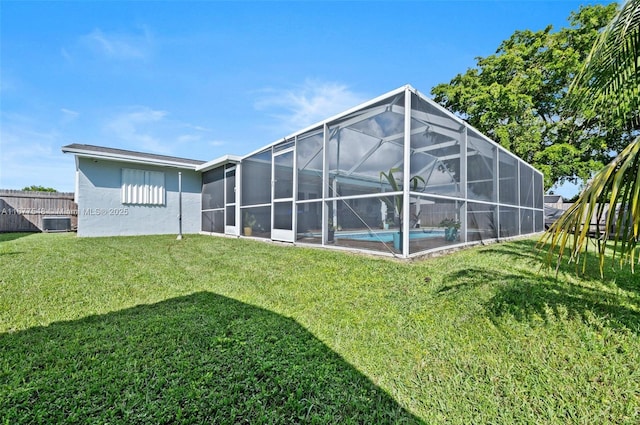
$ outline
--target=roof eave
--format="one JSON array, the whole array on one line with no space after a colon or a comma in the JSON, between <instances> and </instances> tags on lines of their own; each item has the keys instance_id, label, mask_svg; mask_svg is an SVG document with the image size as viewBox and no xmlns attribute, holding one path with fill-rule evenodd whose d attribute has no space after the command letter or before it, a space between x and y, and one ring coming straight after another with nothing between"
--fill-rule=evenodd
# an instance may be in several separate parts
<instances>
[{"instance_id":1,"label":"roof eave","mask_svg":"<svg viewBox=\"0 0 640 425\"><path fill-rule=\"evenodd\" d=\"M201 172L205 172L212 169L228 164L237 164L241 162L242 157L234 155L226 155L207 162L198 166L196 166L195 170Z\"/></svg>"},{"instance_id":2,"label":"roof eave","mask_svg":"<svg viewBox=\"0 0 640 425\"><path fill-rule=\"evenodd\" d=\"M112 153L98 152L81 149L62 147L62 153L70 153L80 157L108 160L114 160L140 164L153 165L174 168L186 169L195 171L198 165L188 163L173 161L165 161L157 159L152 159L131 155L127 155Z\"/></svg>"}]
</instances>

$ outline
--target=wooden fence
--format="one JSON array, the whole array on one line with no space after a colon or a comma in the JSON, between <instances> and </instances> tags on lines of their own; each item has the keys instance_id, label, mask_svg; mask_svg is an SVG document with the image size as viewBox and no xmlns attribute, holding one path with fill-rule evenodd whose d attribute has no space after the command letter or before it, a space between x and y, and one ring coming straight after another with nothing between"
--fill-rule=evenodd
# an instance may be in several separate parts
<instances>
[{"instance_id":1,"label":"wooden fence","mask_svg":"<svg viewBox=\"0 0 640 425\"><path fill-rule=\"evenodd\" d=\"M38 192L14 190L0 190L0 232L38 232L43 230L43 217L70 217L72 230L77 227L77 206L74 200L74 193L44 192Z\"/></svg>"}]
</instances>

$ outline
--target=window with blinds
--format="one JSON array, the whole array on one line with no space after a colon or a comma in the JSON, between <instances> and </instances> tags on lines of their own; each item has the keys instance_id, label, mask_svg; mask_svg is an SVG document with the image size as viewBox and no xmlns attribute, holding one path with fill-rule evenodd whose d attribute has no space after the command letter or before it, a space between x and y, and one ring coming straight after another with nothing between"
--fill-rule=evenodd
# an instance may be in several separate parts
<instances>
[{"instance_id":1,"label":"window with blinds","mask_svg":"<svg viewBox=\"0 0 640 425\"><path fill-rule=\"evenodd\" d=\"M165 205L165 176L163 172L129 169L122 168L122 204L153 205Z\"/></svg>"}]
</instances>

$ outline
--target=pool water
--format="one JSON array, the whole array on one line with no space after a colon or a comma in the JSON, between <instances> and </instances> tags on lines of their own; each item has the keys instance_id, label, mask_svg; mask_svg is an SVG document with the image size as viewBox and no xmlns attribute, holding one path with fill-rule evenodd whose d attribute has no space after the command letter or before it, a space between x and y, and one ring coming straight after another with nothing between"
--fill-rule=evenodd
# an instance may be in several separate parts
<instances>
[{"instance_id":1,"label":"pool water","mask_svg":"<svg viewBox=\"0 0 640 425\"><path fill-rule=\"evenodd\" d=\"M366 232L336 232L335 239L345 239L378 242L393 242L394 233L395 234L399 233L396 231L377 231L375 232L370 231ZM409 236L410 240L440 238L444 238L444 230L422 229L424 230L412 230Z\"/></svg>"}]
</instances>

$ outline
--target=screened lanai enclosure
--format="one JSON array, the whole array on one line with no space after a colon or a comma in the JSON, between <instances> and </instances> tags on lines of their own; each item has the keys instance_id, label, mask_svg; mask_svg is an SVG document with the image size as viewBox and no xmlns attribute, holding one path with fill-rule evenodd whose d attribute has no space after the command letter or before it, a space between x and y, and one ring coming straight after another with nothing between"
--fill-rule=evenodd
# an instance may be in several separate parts
<instances>
[{"instance_id":1,"label":"screened lanai enclosure","mask_svg":"<svg viewBox=\"0 0 640 425\"><path fill-rule=\"evenodd\" d=\"M245 157L226 157L203 164L202 231L208 232L371 251L406 257L462 245L534 233L544 230L542 174L408 85L294 134Z\"/></svg>"}]
</instances>

